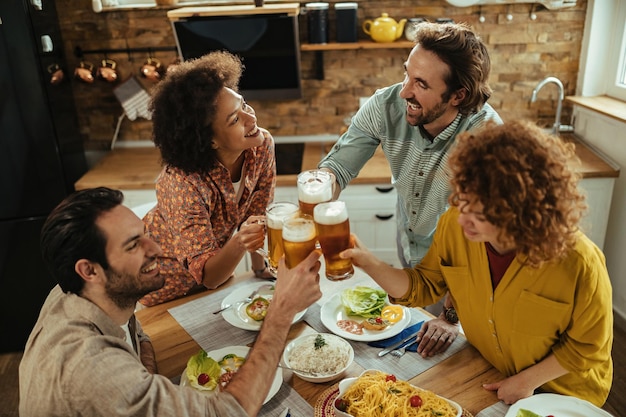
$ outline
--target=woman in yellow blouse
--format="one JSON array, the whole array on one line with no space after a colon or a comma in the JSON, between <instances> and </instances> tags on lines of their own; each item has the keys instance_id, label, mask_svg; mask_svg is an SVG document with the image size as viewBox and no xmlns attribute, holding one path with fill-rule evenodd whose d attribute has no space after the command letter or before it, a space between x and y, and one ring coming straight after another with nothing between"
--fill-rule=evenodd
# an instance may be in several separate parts
<instances>
[{"instance_id":1,"label":"woman in yellow blouse","mask_svg":"<svg viewBox=\"0 0 626 417\"><path fill-rule=\"evenodd\" d=\"M266 273L263 258L254 252L263 246L265 235L264 225L257 221L264 217L266 207L273 199L276 172L273 138L267 130L258 127L254 110L236 90L244 67L239 59L228 52L214 52L200 58L180 64L161 82L155 86L151 107L153 111L153 137L165 165L156 182L157 206L144 217L145 225L152 238L161 246L164 255L159 258L159 268L165 279L164 287L143 297L140 302L145 305L153 305L176 298L202 287L214 288L227 281L247 251L251 253L252 267L258 277L272 277Z\"/></svg>"},{"instance_id":2,"label":"woman in yellow blouse","mask_svg":"<svg viewBox=\"0 0 626 417\"><path fill-rule=\"evenodd\" d=\"M577 188L578 176L569 168L575 157L571 147L529 123L512 122L499 126L491 125L480 131L460 136L448 160L452 175L451 207L439 221L432 246L422 262L413 269L396 269L377 259L357 240L357 247L343 253L372 277L388 292L392 302L412 306L424 306L436 302L449 291L468 341L507 378L484 385L485 389L497 391L498 398L509 404L538 392L552 392L579 397L600 406L605 402L611 386L613 369L611 356L613 323L611 286L603 254L577 227L584 212L584 197ZM436 333L430 342L438 342Z\"/></svg>"}]
</instances>

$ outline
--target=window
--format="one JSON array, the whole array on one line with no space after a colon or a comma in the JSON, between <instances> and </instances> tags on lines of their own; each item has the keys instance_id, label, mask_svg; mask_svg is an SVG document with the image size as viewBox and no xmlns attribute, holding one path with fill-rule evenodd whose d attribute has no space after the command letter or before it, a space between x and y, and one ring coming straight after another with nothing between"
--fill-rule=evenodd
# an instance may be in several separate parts
<instances>
[{"instance_id":1,"label":"window","mask_svg":"<svg viewBox=\"0 0 626 417\"><path fill-rule=\"evenodd\" d=\"M613 21L610 27L611 34L610 38L612 43L610 46L610 53L608 63L606 70L606 84L605 86L606 94L615 98L626 101L626 2L620 0L616 6L613 15Z\"/></svg>"}]
</instances>

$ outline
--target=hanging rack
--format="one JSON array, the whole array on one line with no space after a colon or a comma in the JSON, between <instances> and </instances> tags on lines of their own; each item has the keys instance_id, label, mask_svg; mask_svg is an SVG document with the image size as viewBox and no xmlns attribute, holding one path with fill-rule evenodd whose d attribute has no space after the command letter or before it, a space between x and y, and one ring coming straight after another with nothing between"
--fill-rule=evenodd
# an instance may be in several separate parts
<instances>
[{"instance_id":1,"label":"hanging rack","mask_svg":"<svg viewBox=\"0 0 626 417\"><path fill-rule=\"evenodd\" d=\"M150 53L160 51L177 51L176 46L150 47L128 48L112 48L98 49L84 50L79 46L74 47L74 53L77 58L80 58L85 55L94 54L98 54L105 55L113 53L125 53L129 54L136 53Z\"/></svg>"}]
</instances>

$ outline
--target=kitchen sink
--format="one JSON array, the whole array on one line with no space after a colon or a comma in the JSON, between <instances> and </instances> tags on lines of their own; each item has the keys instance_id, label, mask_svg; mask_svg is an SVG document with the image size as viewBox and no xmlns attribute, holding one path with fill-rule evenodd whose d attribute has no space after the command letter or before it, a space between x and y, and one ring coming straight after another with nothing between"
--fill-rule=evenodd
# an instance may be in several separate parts
<instances>
[{"instance_id":1,"label":"kitchen sink","mask_svg":"<svg viewBox=\"0 0 626 417\"><path fill-rule=\"evenodd\" d=\"M305 143L275 143L275 151L277 175L289 175L298 174L301 172L302 162L304 151Z\"/></svg>"}]
</instances>

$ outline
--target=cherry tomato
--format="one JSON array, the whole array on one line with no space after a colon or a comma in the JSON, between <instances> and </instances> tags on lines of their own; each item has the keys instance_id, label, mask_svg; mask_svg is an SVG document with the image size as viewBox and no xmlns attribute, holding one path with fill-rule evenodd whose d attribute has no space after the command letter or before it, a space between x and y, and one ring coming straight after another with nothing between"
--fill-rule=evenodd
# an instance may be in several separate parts
<instances>
[{"instance_id":1,"label":"cherry tomato","mask_svg":"<svg viewBox=\"0 0 626 417\"><path fill-rule=\"evenodd\" d=\"M386 381L389 381L396 382L396 376L392 374L390 374L386 376Z\"/></svg>"},{"instance_id":2,"label":"cherry tomato","mask_svg":"<svg viewBox=\"0 0 626 417\"><path fill-rule=\"evenodd\" d=\"M395 323L399 321L403 318L404 313L402 307L397 305L389 305L385 306L381 312L381 317L391 323Z\"/></svg>"},{"instance_id":3,"label":"cherry tomato","mask_svg":"<svg viewBox=\"0 0 626 417\"><path fill-rule=\"evenodd\" d=\"M200 385L204 385L209 382L210 378L208 374L204 373L201 374L197 376L199 377L197 378L199 386Z\"/></svg>"},{"instance_id":4,"label":"cherry tomato","mask_svg":"<svg viewBox=\"0 0 626 417\"><path fill-rule=\"evenodd\" d=\"M415 395L410 398L410 403L411 407L413 407L417 408L422 406L422 400L420 396L419 395Z\"/></svg>"},{"instance_id":5,"label":"cherry tomato","mask_svg":"<svg viewBox=\"0 0 626 417\"><path fill-rule=\"evenodd\" d=\"M343 412L347 411L347 409L348 405L346 401L340 398L337 398L334 403L335 407L339 410Z\"/></svg>"}]
</instances>

